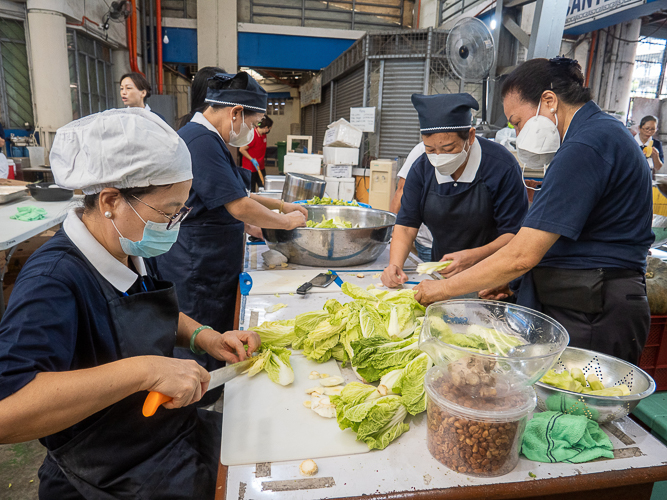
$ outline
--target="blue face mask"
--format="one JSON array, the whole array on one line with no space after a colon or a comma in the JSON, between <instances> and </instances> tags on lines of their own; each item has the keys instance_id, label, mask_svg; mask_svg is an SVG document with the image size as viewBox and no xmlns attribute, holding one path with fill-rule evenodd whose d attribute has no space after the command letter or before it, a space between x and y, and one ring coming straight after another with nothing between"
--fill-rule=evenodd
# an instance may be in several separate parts
<instances>
[{"instance_id":1,"label":"blue face mask","mask_svg":"<svg viewBox=\"0 0 667 500\"><path fill-rule=\"evenodd\" d=\"M157 223L150 221L144 221L131 204L128 203L137 216L145 223L142 239L136 242L123 237L112 219L112 222L120 237L120 244L123 251L126 255L149 258L158 256L168 252L177 239L179 231L180 223L168 230L166 228L169 223Z\"/></svg>"}]
</instances>

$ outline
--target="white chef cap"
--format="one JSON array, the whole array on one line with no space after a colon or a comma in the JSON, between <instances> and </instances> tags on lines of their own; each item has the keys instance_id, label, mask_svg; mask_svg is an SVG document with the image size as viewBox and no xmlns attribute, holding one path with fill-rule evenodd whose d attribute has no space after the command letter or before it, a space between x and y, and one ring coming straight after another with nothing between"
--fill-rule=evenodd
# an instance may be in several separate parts
<instances>
[{"instance_id":1,"label":"white chef cap","mask_svg":"<svg viewBox=\"0 0 667 500\"><path fill-rule=\"evenodd\" d=\"M111 109L72 122L58 129L50 153L50 162L55 181L60 186L67 189L81 189L86 194L96 194L106 187L114 187L120 189L173 184L192 179L191 159L186 144L170 126L156 114L141 108Z\"/></svg>"}]
</instances>

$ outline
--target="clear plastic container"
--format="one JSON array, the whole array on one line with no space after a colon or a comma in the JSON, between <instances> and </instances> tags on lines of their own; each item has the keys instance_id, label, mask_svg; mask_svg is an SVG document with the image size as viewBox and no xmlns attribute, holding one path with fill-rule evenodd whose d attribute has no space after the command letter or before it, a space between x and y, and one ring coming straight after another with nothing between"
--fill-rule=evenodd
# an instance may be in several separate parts
<instances>
[{"instance_id":1,"label":"clear plastic container","mask_svg":"<svg viewBox=\"0 0 667 500\"><path fill-rule=\"evenodd\" d=\"M537 382L552 366L569 343L569 336L564 327L550 317L528 308L502 302L471 299L462 299L434 303L427 308L418 347L429 355L436 365L446 365L467 358L478 363L487 363L493 365L491 375L496 378L498 394L506 394L520 390ZM466 343L469 347L462 347L453 342Z\"/></svg>"},{"instance_id":2,"label":"clear plastic container","mask_svg":"<svg viewBox=\"0 0 667 500\"><path fill-rule=\"evenodd\" d=\"M531 386L506 396L481 396L478 390L474 395L466 391L468 386L457 385L453 379L451 370L444 366L434 366L427 374L425 380L425 388L427 395L427 445L432 456L450 469L470 476L485 477L501 476L512 471L518 463L521 444L526 423L536 404L536 394ZM470 369L470 373L476 373L477 366Z\"/></svg>"}]
</instances>

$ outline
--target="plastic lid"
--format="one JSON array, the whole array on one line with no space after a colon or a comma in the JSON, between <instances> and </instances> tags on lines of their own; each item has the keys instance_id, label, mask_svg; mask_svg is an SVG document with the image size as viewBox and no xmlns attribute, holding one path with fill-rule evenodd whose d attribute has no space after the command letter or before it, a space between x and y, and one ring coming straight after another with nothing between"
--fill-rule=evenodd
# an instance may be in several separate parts
<instances>
[{"instance_id":1,"label":"plastic lid","mask_svg":"<svg viewBox=\"0 0 667 500\"><path fill-rule=\"evenodd\" d=\"M506 400L510 397L516 397L517 401L507 407L500 406L491 410L484 410L467 407L459 404L449 399L443 394L437 391L434 386L435 382L447 374L447 368L442 366L434 366L427 373L424 384L428 398L436 404L442 409L454 415L476 421L501 422L511 422L519 420L534 410L537 402L536 394L532 386L525 387L509 396L498 398L499 400ZM484 398L488 401L493 398Z\"/></svg>"}]
</instances>

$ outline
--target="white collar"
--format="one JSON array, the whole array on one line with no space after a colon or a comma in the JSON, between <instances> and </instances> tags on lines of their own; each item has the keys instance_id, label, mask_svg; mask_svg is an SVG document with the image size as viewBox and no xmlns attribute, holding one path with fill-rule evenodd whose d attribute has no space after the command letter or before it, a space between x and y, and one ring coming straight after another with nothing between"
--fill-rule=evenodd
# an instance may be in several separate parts
<instances>
[{"instance_id":1,"label":"white collar","mask_svg":"<svg viewBox=\"0 0 667 500\"><path fill-rule=\"evenodd\" d=\"M640 146L644 146L649 143L652 139L652 137L648 137L650 138L645 142L641 142L641 139L639 133L638 133L634 136L635 138L635 140Z\"/></svg>"},{"instance_id":2,"label":"white collar","mask_svg":"<svg viewBox=\"0 0 667 500\"><path fill-rule=\"evenodd\" d=\"M200 112L196 112L190 121L202 125L211 131L216 133L224 142L219 132L204 115Z\"/></svg>"},{"instance_id":3,"label":"white collar","mask_svg":"<svg viewBox=\"0 0 667 500\"><path fill-rule=\"evenodd\" d=\"M145 103L143 108L141 109L144 109L149 112L151 111L151 110L150 106L146 103ZM130 108L132 106L126 106L126 109Z\"/></svg>"},{"instance_id":4,"label":"white collar","mask_svg":"<svg viewBox=\"0 0 667 500\"><path fill-rule=\"evenodd\" d=\"M72 209L68 213L63 225L65 233L99 273L115 288L121 292L125 292L136 282L138 275L111 255L93 236L80 218L82 213L82 209ZM130 256L136 270L143 276L147 275L145 264L142 257Z\"/></svg>"},{"instance_id":5,"label":"white collar","mask_svg":"<svg viewBox=\"0 0 667 500\"><path fill-rule=\"evenodd\" d=\"M436 168L435 174L438 184L452 183L456 182L469 183L473 182L480 165L482 156L481 147L477 138L476 137L473 144L471 147L470 153L467 164L462 174L456 181L450 176L446 176L439 173Z\"/></svg>"}]
</instances>

